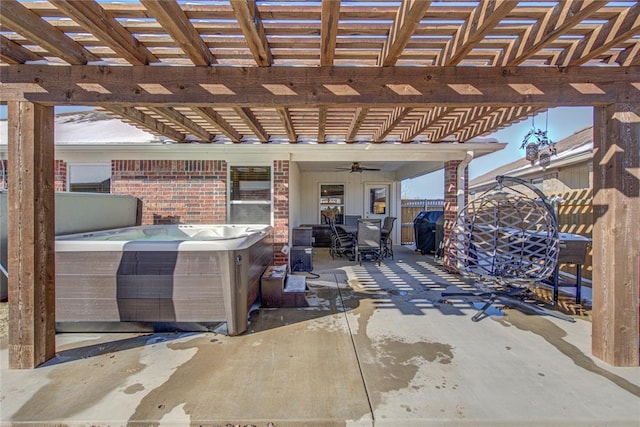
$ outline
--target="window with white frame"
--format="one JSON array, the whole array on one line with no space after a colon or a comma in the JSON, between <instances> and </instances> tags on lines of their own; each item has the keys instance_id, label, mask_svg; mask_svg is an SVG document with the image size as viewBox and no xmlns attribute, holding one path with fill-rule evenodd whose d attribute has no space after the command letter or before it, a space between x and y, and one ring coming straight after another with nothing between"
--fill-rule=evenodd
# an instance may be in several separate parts
<instances>
[{"instance_id":1,"label":"window with white frame","mask_svg":"<svg viewBox=\"0 0 640 427\"><path fill-rule=\"evenodd\" d=\"M71 192L110 193L111 173L111 163L100 163L98 164L69 164L67 168L67 189Z\"/></svg>"},{"instance_id":2,"label":"window with white frame","mask_svg":"<svg viewBox=\"0 0 640 427\"><path fill-rule=\"evenodd\" d=\"M320 218L321 224L329 223L329 220L333 220L336 224L344 224L345 186L342 184L320 184Z\"/></svg>"},{"instance_id":3,"label":"window with white frame","mask_svg":"<svg viewBox=\"0 0 640 427\"><path fill-rule=\"evenodd\" d=\"M270 224L272 203L271 196L271 168L268 166L231 166L229 170L229 222L232 224Z\"/></svg>"},{"instance_id":4,"label":"window with white frame","mask_svg":"<svg viewBox=\"0 0 640 427\"><path fill-rule=\"evenodd\" d=\"M542 191L544 190L544 178L542 177L538 177L540 178L535 178L531 179L531 184L535 187Z\"/></svg>"}]
</instances>

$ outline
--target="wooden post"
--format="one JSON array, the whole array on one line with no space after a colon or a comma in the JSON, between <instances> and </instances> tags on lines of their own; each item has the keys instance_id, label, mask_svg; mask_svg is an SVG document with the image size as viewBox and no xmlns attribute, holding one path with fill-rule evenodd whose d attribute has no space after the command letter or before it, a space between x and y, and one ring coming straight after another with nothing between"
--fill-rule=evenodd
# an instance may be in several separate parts
<instances>
[{"instance_id":1,"label":"wooden post","mask_svg":"<svg viewBox=\"0 0 640 427\"><path fill-rule=\"evenodd\" d=\"M592 348L593 355L614 366L638 366L640 362L639 344L640 324L640 275L640 229L638 219L640 215L640 104L615 104L594 108L594 141L593 174L594 202L593 255L593 299Z\"/></svg>"},{"instance_id":2,"label":"wooden post","mask_svg":"<svg viewBox=\"0 0 640 427\"><path fill-rule=\"evenodd\" d=\"M8 210L9 331L9 368L14 369L28 369L36 367L55 355L55 258L54 241L55 237L54 198L54 108L25 102L8 102L9 175Z\"/></svg>"}]
</instances>

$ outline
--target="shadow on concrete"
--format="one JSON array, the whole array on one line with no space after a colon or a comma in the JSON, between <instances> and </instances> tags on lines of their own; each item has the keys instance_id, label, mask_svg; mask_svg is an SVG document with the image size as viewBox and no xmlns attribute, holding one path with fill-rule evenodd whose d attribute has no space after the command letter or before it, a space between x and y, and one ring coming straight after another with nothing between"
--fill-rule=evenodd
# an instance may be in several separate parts
<instances>
[{"instance_id":1,"label":"shadow on concrete","mask_svg":"<svg viewBox=\"0 0 640 427\"><path fill-rule=\"evenodd\" d=\"M189 336L199 334L196 332L188 333L159 333L145 334L127 338L108 341L103 341L98 343L87 345L85 341L78 342L76 347L63 350L57 351L55 357L41 365L41 367L53 366L75 361L85 359L147 346L157 343L171 341ZM100 334L105 338L110 338L110 334Z\"/></svg>"}]
</instances>

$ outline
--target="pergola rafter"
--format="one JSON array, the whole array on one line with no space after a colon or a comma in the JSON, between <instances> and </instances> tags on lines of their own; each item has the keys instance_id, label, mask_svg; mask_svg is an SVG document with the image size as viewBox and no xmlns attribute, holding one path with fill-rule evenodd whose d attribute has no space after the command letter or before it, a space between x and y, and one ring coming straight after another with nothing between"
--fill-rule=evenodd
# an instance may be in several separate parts
<instances>
[{"instance_id":1,"label":"pergola rafter","mask_svg":"<svg viewBox=\"0 0 640 427\"><path fill-rule=\"evenodd\" d=\"M50 2L66 13L69 17L82 26L85 31L92 33L100 40L130 63L136 65L145 65L160 61L155 56L130 33L96 2L92 0L77 1L69 0L52 0Z\"/></svg>"},{"instance_id":2,"label":"pergola rafter","mask_svg":"<svg viewBox=\"0 0 640 427\"><path fill-rule=\"evenodd\" d=\"M9 64L21 64L30 61L38 61L44 59L41 56L23 47L19 44L0 35L0 60Z\"/></svg>"},{"instance_id":3,"label":"pergola rafter","mask_svg":"<svg viewBox=\"0 0 640 427\"><path fill-rule=\"evenodd\" d=\"M586 63L597 56L609 51L616 46L636 36L640 33L640 2L622 13L608 20L607 24L594 28L589 35L580 40L576 48L570 51L566 50L561 54L558 60L561 65L581 65ZM636 63L638 57L636 51Z\"/></svg>"},{"instance_id":4,"label":"pergola rafter","mask_svg":"<svg viewBox=\"0 0 640 427\"><path fill-rule=\"evenodd\" d=\"M460 63L470 51L482 41L488 33L490 33L511 10L516 7L517 2L506 0L498 0L479 4L473 11L462 27L457 31L452 39L448 44L442 56L440 56L438 65L448 66Z\"/></svg>"},{"instance_id":5,"label":"pergola rafter","mask_svg":"<svg viewBox=\"0 0 640 427\"><path fill-rule=\"evenodd\" d=\"M157 135L166 137L177 142L183 142L186 136L163 123L139 110L132 107L123 106L105 105L102 108L122 118L126 121L130 122L140 127L144 128Z\"/></svg>"},{"instance_id":6,"label":"pergola rafter","mask_svg":"<svg viewBox=\"0 0 640 427\"><path fill-rule=\"evenodd\" d=\"M148 110L158 115L169 122L174 124L186 131L200 138L206 142L210 142L214 136L204 129L199 125L171 107L147 106Z\"/></svg>"},{"instance_id":7,"label":"pergola rafter","mask_svg":"<svg viewBox=\"0 0 640 427\"><path fill-rule=\"evenodd\" d=\"M263 127L249 108L243 107L235 107L234 111L259 139L261 142L265 143L269 141L269 136Z\"/></svg>"},{"instance_id":8,"label":"pergola rafter","mask_svg":"<svg viewBox=\"0 0 640 427\"><path fill-rule=\"evenodd\" d=\"M341 1L339 0L322 0L321 25L321 66L332 66L334 62L336 44L336 40L338 32L338 25Z\"/></svg>"},{"instance_id":9,"label":"pergola rafter","mask_svg":"<svg viewBox=\"0 0 640 427\"><path fill-rule=\"evenodd\" d=\"M228 3L179 3L175 1L145 0L138 4L85 1L54 0L50 3L5 0L0 18L6 32L0 38L2 61L11 64L49 61L79 65L100 61L117 64L165 64L214 68L218 65L271 67L276 64L339 69L356 64L368 67L399 68L405 65L425 65L418 75L437 66L478 65L484 67L528 65L585 65L597 64L638 66L639 4L613 4L600 0L532 4L506 0L486 0L474 5L433 3L429 1L404 1L400 4L361 5L333 0L296 4L233 0ZM328 109L343 106L387 108L390 116L396 107L415 108L425 104L426 95L457 104L452 96L445 97L446 87L433 94L428 86L412 87L421 81L392 83L400 95L391 100L383 94L379 103L375 102L381 87L389 88L388 82L376 81L378 87L362 88L361 81L371 81L371 73L353 70L354 74L339 80L336 96L325 97L326 86L301 91L293 78L264 83L284 86L299 94L298 98L281 98L269 106L288 109L292 123L299 122L296 99L305 99L304 104L317 104L317 123L313 134L303 128L296 134L312 139L370 140L373 133L354 133L350 124L327 127ZM250 101L231 101L232 93L214 92L194 98L193 108L209 107L221 117L218 106L255 109L249 121L243 112L222 131L224 139L235 140L228 135L242 135L247 129L230 129L243 123L264 143L274 136L289 139L291 131L284 120L267 135L259 129L270 117L255 107L268 106L259 96ZM384 129L386 139L393 139L413 125L410 114L394 123L395 129ZM81 96L76 87L68 87L67 103L94 105L97 101ZM559 100L537 95L523 102L543 108L553 105ZM190 90L179 90L180 96L164 97L174 105L191 106L185 100L193 94ZM291 74L294 79L315 79L329 83L326 76L313 72L305 76ZM524 101L505 99L490 101L501 109ZM137 97L138 101L128 106L155 105L154 100ZM263 87L252 87L264 99L274 96ZM486 104L482 98L458 103L470 105ZM363 118L357 129L368 129L374 125ZM540 79L533 78L515 83L535 85ZM467 123L456 123L460 126L474 124L470 115ZM434 135L442 133L439 126L431 130ZM572 92L568 90L568 105L572 105ZM412 90L422 93L422 98L411 95ZM505 95L512 89L499 88ZM226 100L220 100L220 95L230 95ZM116 96L118 89L108 88Z\"/></svg>"},{"instance_id":10,"label":"pergola rafter","mask_svg":"<svg viewBox=\"0 0 640 427\"><path fill-rule=\"evenodd\" d=\"M203 118L212 125L219 129L223 133L233 142L241 142L242 137L223 117L212 108L208 107L194 107L193 110L195 112Z\"/></svg>"},{"instance_id":11,"label":"pergola rafter","mask_svg":"<svg viewBox=\"0 0 640 427\"><path fill-rule=\"evenodd\" d=\"M205 66L218 63L217 61L200 35L183 10L177 3L158 0L142 0L141 2L158 22L162 25L195 65Z\"/></svg>"},{"instance_id":12,"label":"pergola rafter","mask_svg":"<svg viewBox=\"0 0 640 427\"><path fill-rule=\"evenodd\" d=\"M566 33L578 24L605 5L608 2L599 0L593 1L586 1L578 0L576 1L561 1L552 9L547 12L542 20L541 19L525 33L525 36L519 39L520 43L512 51L512 55L504 58L503 64L509 66L513 66L522 64L529 58L533 56L543 48Z\"/></svg>"},{"instance_id":13,"label":"pergola rafter","mask_svg":"<svg viewBox=\"0 0 640 427\"><path fill-rule=\"evenodd\" d=\"M272 55L263 25L259 15L255 0L230 0L232 6L234 10L239 25L244 35L251 52L257 64L262 67L272 65L273 61Z\"/></svg>"},{"instance_id":14,"label":"pergola rafter","mask_svg":"<svg viewBox=\"0 0 640 427\"><path fill-rule=\"evenodd\" d=\"M29 39L32 43L36 43L46 49L46 54L59 56L61 60L71 64L85 64L91 61L96 61L100 59L91 53L84 47L69 37L50 23L42 19L35 13L20 3L16 0L8 0L2 2L2 13L0 13L0 24Z\"/></svg>"}]
</instances>

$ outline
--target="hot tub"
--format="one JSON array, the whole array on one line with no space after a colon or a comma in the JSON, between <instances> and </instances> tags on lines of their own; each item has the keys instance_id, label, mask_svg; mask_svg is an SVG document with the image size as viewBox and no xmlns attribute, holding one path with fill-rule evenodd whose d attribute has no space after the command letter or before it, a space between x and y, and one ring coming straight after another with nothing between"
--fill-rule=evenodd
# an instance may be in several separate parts
<instances>
[{"instance_id":1,"label":"hot tub","mask_svg":"<svg viewBox=\"0 0 640 427\"><path fill-rule=\"evenodd\" d=\"M258 296L261 275L274 258L270 235L271 227L263 225L152 225L60 236L56 237L56 321L59 330L115 329L125 321L128 326L157 324L175 326L181 330L226 322L228 335L242 334L246 329L249 309Z\"/></svg>"}]
</instances>

